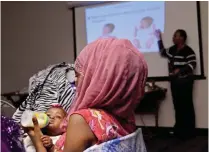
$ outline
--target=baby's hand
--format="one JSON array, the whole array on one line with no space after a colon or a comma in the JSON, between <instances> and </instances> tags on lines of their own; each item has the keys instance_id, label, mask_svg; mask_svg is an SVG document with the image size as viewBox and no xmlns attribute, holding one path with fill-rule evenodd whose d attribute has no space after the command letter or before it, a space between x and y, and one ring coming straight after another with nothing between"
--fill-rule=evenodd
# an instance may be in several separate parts
<instances>
[{"instance_id":1,"label":"baby's hand","mask_svg":"<svg viewBox=\"0 0 209 152\"><path fill-rule=\"evenodd\" d=\"M150 49L154 42L153 38L150 38L146 43L146 48L149 49Z\"/></svg>"},{"instance_id":2,"label":"baby's hand","mask_svg":"<svg viewBox=\"0 0 209 152\"><path fill-rule=\"evenodd\" d=\"M52 139L48 136L44 135L41 137L41 140L43 144L44 147L48 149L50 149L53 145Z\"/></svg>"}]
</instances>

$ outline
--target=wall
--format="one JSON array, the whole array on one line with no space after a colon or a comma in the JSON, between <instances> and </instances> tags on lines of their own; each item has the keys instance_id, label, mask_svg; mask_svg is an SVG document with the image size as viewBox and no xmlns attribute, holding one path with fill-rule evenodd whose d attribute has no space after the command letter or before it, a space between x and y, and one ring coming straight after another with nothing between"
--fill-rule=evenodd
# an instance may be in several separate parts
<instances>
[{"instance_id":1,"label":"wall","mask_svg":"<svg viewBox=\"0 0 209 152\"><path fill-rule=\"evenodd\" d=\"M49 64L64 61L73 62L73 47L72 24L72 14L66 7L66 2L2 2L2 92L15 90L27 86L29 77L38 70ZM194 98L196 114L196 122L198 128L207 128L208 124L208 79L204 80L197 80L194 87ZM172 127L174 123L174 114L172 100L168 82L159 82L158 84L163 87L168 88L167 98L161 105L160 111L159 126ZM208 2L201 2L201 8L202 34L203 44L204 66L206 77L208 72ZM153 116L143 116L146 125L151 126L155 125ZM142 125L139 116L136 116L137 121L137 125Z\"/></svg>"},{"instance_id":2,"label":"wall","mask_svg":"<svg viewBox=\"0 0 209 152\"><path fill-rule=\"evenodd\" d=\"M2 2L1 8L2 10L2 36L1 34L2 42L2 85L2 92L14 91L22 88L28 85L28 81L29 77L50 64L58 63L64 61L69 62L73 62L74 58L73 48L72 23L72 12L69 10L66 2Z\"/></svg>"},{"instance_id":3,"label":"wall","mask_svg":"<svg viewBox=\"0 0 209 152\"><path fill-rule=\"evenodd\" d=\"M199 128L208 128L208 79L204 80L198 80L195 82L193 95L194 97L194 103L196 114L196 127ZM165 100L162 102L159 114L159 126L166 127L171 127L173 126L175 121L174 114L173 105L171 95L170 86L168 82L158 82L157 85L167 88L168 88L167 96ZM205 2L201 1L200 3L201 11L201 19L203 47L204 67L204 71L207 78L208 75L208 3L206 0ZM144 121L146 126L154 126L155 124L155 120L153 116L143 116L142 118ZM139 116L136 116L137 124L139 125L143 125Z\"/></svg>"}]
</instances>

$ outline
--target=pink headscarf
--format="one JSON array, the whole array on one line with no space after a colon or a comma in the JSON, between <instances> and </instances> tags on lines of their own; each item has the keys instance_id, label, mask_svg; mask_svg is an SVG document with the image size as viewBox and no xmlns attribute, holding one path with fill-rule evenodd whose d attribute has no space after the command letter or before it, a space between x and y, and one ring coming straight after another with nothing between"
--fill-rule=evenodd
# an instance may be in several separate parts
<instances>
[{"instance_id":1,"label":"pink headscarf","mask_svg":"<svg viewBox=\"0 0 209 152\"><path fill-rule=\"evenodd\" d=\"M139 102L144 93L144 87L148 72L147 65L142 54L134 47L130 41L125 39L120 39L109 38L105 39L99 39L88 45L82 50L75 63L75 68L82 76L81 82L78 84L76 97L69 114L71 114L75 111L88 108L101 109L105 110L117 118L121 118L135 124L134 115L134 110L136 106Z\"/></svg>"}]
</instances>

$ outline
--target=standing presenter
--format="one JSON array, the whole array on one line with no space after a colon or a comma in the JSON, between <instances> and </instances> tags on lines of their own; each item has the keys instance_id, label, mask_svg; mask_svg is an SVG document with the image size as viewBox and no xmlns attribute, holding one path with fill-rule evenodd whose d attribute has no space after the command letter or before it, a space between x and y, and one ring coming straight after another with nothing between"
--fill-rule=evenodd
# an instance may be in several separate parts
<instances>
[{"instance_id":1,"label":"standing presenter","mask_svg":"<svg viewBox=\"0 0 209 152\"><path fill-rule=\"evenodd\" d=\"M173 36L173 41L174 45L166 49L164 47L160 31L156 30L155 34L158 40L158 44L160 52L160 54L164 57L168 58L169 63L169 72L173 102L175 111L175 118L174 133L177 137L185 139L188 138L192 137L194 135L195 127L195 113L193 103L193 82L194 84L193 75L194 70L196 67L196 56L193 50L186 43L187 38L187 34L184 30L180 29L177 29Z\"/></svg>"}]
</instances>

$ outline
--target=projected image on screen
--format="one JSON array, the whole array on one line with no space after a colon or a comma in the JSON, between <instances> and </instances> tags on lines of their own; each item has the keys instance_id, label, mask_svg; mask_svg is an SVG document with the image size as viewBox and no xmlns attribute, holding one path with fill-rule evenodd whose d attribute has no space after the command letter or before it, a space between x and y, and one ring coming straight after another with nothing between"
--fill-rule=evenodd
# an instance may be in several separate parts
<instances>
[{"instance_id":1,"label":"projected image on screen","mask_svg":"<svg viewBox=\"0 0 209 152\"><path fill-rule=\"evenodd\" d=\"M134 38L133 43L138 49L143 50L145 51L143 52L150 51L154 51L158 50L158 47L156 41L156 37L154 33L156 29L156 27L154 23L153 22L154 19L152 17L148 16L147 17L143 17L140 21L138 26L137 24L136 27L134 29Z\"/></svg>"},{"instance_id":2,"label":"projected image on screen","mask_svg":"<svg viewBox=\"0 0 209 152\"><path fill-rule=\"evenodd\" d=\"M78 55L83 49L86 45L94 41L99 38L107 38L112 37L129 39L132 43L144 56L148 66L148 77L165 77L169 76L168 66L168 62L167 58L162 57L159 50L156 37L153 32L159 28L162 33L162 37L164 45L166 49L174 45L172 40L174 32L178 29L184 29L187 33L188 37L187 41L187 45L191 47L195 52L197 60L197 64L195 72L196 76L201 74L201 64L199 38L200 33L199 32L198 22L197 7L197 1L137 1L131 2L107 2L98 4L79 7L75 9L75 30L76 54Z\"/></svg>"},{"instance_id":3,"label":"projected image on screen","mask_svg":"<svg viewBox=\"0 0 209 152\"><path fill-rule=\"evenodd\" d=\"M111 37L124 38L129 39L134 45L137 48L142 52L157 52L159 51L156 38L153 32L157 29L159 29L163 32L164 31L165 17L165 13L164 2L139 2L141 3L133 2L122 2L124 3L110 5L108 6L104 6L93 8L89 8L85 9L86 24L86 28L87 44L99 38L107 38Z\"/></svg>"}]
</instances>

